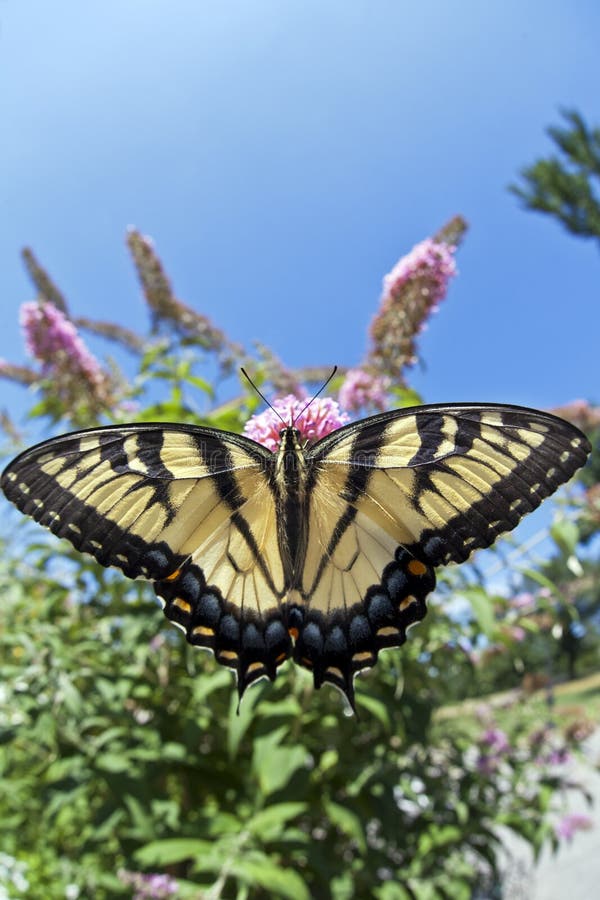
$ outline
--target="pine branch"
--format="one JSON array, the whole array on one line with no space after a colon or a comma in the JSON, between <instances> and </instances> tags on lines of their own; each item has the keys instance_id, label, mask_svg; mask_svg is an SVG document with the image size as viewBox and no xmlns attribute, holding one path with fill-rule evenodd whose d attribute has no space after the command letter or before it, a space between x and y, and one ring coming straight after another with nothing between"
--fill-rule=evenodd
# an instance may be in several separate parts
<instances>
[{"instance_id":1,"label":"pine branch","mask_svg":"<svg viewBox=\"0 0 600 900\"><path fill-rule=\"evenodd\" d=\"M548 128L547 132L561 152L560 156L553 155L539 161L521 171L522 184L509 184L509 190L522 201L525 208L551 215L560 221L567 230L576 235L600 239L600 185L596 182L600 175L600 129L590 129L576 111L562 111L569 127L563 128L555 126Z\"/></svg>"}]
</instances>

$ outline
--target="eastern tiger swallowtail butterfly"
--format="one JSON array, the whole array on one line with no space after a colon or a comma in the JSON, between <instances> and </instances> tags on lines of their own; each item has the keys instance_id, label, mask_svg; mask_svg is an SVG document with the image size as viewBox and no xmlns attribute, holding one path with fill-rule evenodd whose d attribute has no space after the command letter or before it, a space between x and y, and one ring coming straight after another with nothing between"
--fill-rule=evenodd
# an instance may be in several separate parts
<instances>
[{"instance_id":1,"label":"eastern tiger swallowtail butterfly","mask_svg":"<svg viewBox=\"0 0 600 900\"><path fill-rule=\"evenodd\" d=\"M5 469L0 483L7 497L21 510L106 566L117 566L129 577L150 579L169 619L182 629L191 644L212 650L218 662L236 670L240 697L248 685L264 676L274 679L278 668L288 657L312 671L316 688L328 681L339 688L354 705L353 675L375 663L380 649L403 644L408 627L424 617L437 566L464 561L475 549L487 547L584 465L590 446L585 436L565 421L538 411L506 405L451 404L416 407L379 414L345 426L306 446L295 426L283 427L275 454L247 437L210 428L171 424L143 424L95 428L48 440L22 453Z\"/></svg>"}]
</instances>

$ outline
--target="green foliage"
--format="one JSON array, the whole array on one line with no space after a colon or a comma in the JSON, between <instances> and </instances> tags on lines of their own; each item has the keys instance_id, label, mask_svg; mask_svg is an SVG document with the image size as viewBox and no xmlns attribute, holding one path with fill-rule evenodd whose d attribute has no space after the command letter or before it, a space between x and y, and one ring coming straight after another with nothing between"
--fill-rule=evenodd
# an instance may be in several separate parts
<instances>
[{"instance_id":1,"label":"green foliage","mask_svg":"<svg viewBox=\"0 0 600 900\"><path fill-rule=\"evenodd\" d=\"M385 653L375 671L360 679L357 698L359 720L344 715L336 690L313 691L309 675L288 665L275 685L260 683L245 698L239 713L232 675L190 647L165 623L147 589L125 583L87 560L50 575L50 550L42 549L26 563L9 560L0 573L6 628L2 631L0 801L6 852L29 864L30 897L64 898L67 883L77 884L85 897L127 896L117 870L166 871L184 885L181 896L222 883L223 896L307 897L396 896L461 896L488 868L495 869L495 827L500 821L541 846L545 832L546 779L530 785L526 800L506 790L505 780L519 784L533 763L520 744L502 757L502 779L480 769L480 748L462 735L431 741L433 708L443 699L447 672L425 662L448 653L449 623L440 611L414 635L402 654Z\"/></svg>"},{"instance_id":2,"label":"green foliage","mask_svg":"<svg viewBox=\"0 0 600 900\"><path fill-rule=\"evenodd\" d=\"M541 159L521 171L522 185L510 185L511 192L521 199L527 208L553 215L573 234L600 239L600 129L588 127L581 115L574 111L564 111L563 116L567 124L567 128L551 127L547 131L559 150L559 155Z\"/></svg>"},{"instance_id":3,"label":"green foliage","mask_svg":"<svg viewBox=\"0 0 600 900\"><path fill-rule=\"evenodd\" d=\"M50 900L67 897L158 897L154 872L172 878L180 898L376 898L380 900L436 900L471 897L475 886L498 884L499 825L521 834L538 853L545 844L557 845L550 820L561 811L570 776L566 769L550 765L550 737L535 738L517 722L508 737L500 735L492 718L464 728L460 716L442 720L438 712L450 702L520 679L525 664L515 665L523 643L514 640L510 629L528 630L528 645L544 634L545 623L517 612L508 599L490 594L473 568L442 574L429 616L412 631L404 648L383 653L374 669L357 679L357 718L346 715L341 697L331 686L315 692L309 673L286 663L274 684L262 682L249 689L240 708L232 674L192 647L162 618L151 588L123 579L21 521L0 540L0 817L3 827L0 885L14 897ZM118 422L134 416L139 421L180 421L239 431L259 402L244 383L237 397L216 408L215 378L205 376L210 350L199 356L188 348L190 327L207 329L206 321L159 298L171 318L180 314L185 341L174 328L168 336L145 341L132 382L102 415ZM580 561L580 519L553 527L558 557L564 557L568 577L536 568L539 608L552 625L576 578L573 561ZM263 347L251 371L257 384L275 387L294 379ZM41 398L32 416L68 420L73 410L58 406L49 383L37 381ZM416 400L410 389L400 384L390 387L398 405ZM508 668L486 682L490 659L509 660ZM450 615L460 598L462 615Z\"/></svg>"}]
</instances>

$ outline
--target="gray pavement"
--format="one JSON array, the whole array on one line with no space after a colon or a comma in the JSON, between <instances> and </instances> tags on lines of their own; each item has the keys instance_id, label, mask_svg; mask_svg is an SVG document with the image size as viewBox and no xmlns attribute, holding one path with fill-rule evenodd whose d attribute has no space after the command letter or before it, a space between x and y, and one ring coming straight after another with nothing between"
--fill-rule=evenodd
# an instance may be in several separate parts
<instances>
[{"instance_id":1,"label":"gray pavement","mask_svg":"<svg viewBox=\"0 0 600 900\"><path fill-rule=\"evenodd\" d=\"M510 836L506 841L507 855L505 869L504 900L600 900L600 769L600 728L583 744L586 759L573 765L573 776L575 780L582 781L594 799L594 804L591 808L578 793L570 792L569 811L585 814L595 821L591 830L577 832L570 843L562 842L558 853L544 852L536 867L528 846Z\"/></svg>"}]
</instances>

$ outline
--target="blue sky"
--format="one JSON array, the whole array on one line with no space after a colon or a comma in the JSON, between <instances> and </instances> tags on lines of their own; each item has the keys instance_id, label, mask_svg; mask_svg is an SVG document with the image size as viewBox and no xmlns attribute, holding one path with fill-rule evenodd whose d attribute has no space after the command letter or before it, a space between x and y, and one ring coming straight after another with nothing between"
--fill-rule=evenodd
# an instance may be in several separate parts
<instances>
[{"instance_id":1,"label":"blue sky","mask_svg":"<svg viewBox=\"0 0 600 900\"><path fill-rule=\"evenodd\" d=\"M74 313L143 328L146 320L137 280L123 243L130 224L152 236L178 295L247 347L256 338L291 365L358 363L365 349L367 327L378 301L383 276L402 254L458 212L468 219L471 229L458 255L460 274L421 342L427 369L414 371L413 383L429 402L482 400L548 407L598 393L598 361L600 256L595 244L571 237L544 217L525 212L505 188L521 168L552 147L543 129L559 120L559 107L577 107L591 123L600 124L600 6L591 0L508 0L502 3L382 0L230 0L103 0L78 4L61 0L0 0L0 357L25 362L17 321L18 306L33 295L18 254L28 244L64 291ZM25 409L23 394L0 381L0 404L14 414Z\"/></svg>"}]
</instances>

